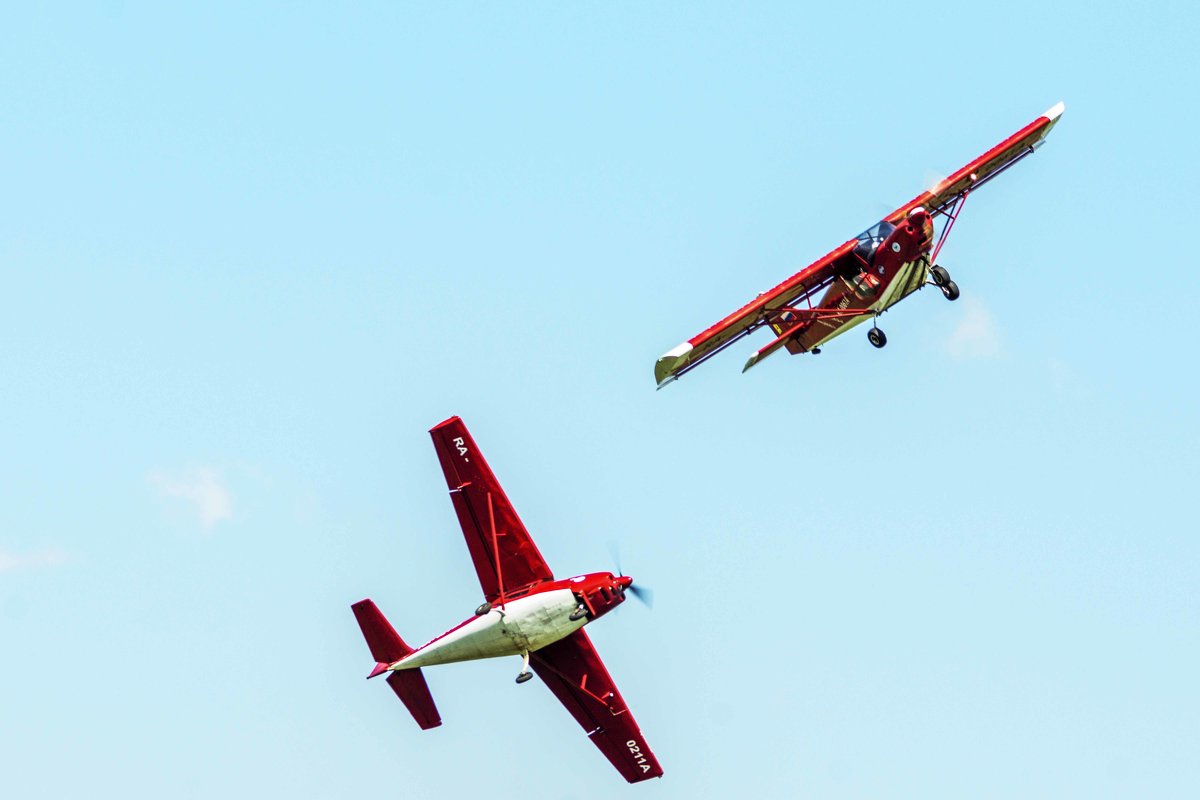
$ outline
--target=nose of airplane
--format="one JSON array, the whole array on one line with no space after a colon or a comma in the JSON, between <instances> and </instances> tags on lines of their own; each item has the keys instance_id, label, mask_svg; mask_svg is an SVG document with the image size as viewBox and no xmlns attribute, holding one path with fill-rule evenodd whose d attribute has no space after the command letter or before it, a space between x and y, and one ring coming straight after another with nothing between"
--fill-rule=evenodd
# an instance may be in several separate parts
<instances>
[{"instance_id":1,"label":"nose of airplane","mask_svg":"<svg viewBox=\"0 0 1200 800\"><path fill-rule=\"evenodd\" d=\"M632 578L629 576L621 576L616 579L616 584L622 588L623 590L629 587L632 583Z\"/></svg>"}]
</instances>

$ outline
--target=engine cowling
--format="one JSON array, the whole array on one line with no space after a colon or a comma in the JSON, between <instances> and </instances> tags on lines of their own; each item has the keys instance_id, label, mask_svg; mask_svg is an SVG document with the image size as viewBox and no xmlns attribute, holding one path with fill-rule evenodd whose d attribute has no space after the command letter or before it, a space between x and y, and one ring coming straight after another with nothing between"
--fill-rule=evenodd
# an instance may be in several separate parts
<instances>
[{"instance_id":1,"label":"engine cowling","mask_svg":"<svg viewBox=\"0 0 1200 800\"><path fill-rule=\"evenodd\" d=\"M625 600L625 590L633 580L627 576L615 576L610 573L600 573L589 576L585 584L576 589L576 594L588 609L590 618L595 618L601 616L614 608Z\"/></svg>"}]
</instances>

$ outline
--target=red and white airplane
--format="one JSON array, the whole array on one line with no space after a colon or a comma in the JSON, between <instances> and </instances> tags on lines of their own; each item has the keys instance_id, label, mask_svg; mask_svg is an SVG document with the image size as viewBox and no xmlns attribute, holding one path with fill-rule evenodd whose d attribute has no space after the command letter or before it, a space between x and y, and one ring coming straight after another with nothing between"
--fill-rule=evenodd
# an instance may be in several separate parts
<instances>
[{"instance_id":1,"label":"red and white airplane","mask_svg":"<svg viewBox=\"0 0 1200 800\"><path fill-rule=\"evenodd\" d=\"M436 727L442 722L420 668L468 660L516 655L524 660L515 682L524 684L536 672L625 779L631 783L662 776L663 771L583 628L624 601L626 590L641 597L630 577L603 572L556 580L462 421L453 416L430 431L485 599L472 617L414 650L405 643L369 598L351 606L376 664L368 679L387 673L387 681L423 730Z\"/></svg>"},{"instance_id":2,"label":"red and white airplane","mask_svg":"<svg viewBox=\"0 0 1200 800\"><path fill-rule=\"evenodd\" d=\"M783 347L793 354L819 351L826 342L869 318L873 323L867 339L879 349L888 339L874 323L878 316L908 295L930 283L939 287L948 300L958 299L959 288L936 259L969 194L1039 148L1062 114L1065 106L1060 102L1040 117L936 185L894 211L884 219L704 331L662 355L654 365L659 388L676 379L758 328L769 326L776 337L747 360L743 372ZM945 218L940 234L934 243L934 218Z\"/></svg>"}]
</instances>

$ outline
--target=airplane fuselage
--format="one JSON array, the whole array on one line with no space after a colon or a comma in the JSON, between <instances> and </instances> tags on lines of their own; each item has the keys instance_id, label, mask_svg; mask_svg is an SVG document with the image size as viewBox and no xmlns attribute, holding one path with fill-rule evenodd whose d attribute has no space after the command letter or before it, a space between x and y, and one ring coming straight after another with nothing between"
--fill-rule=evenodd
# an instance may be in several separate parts
<instances>
[{"instance_id":1,"label":"airplane fuselage","mask_svg":"<svg viewBox=\"0 0 1200 800\"><path fill-rule=\"evenodd\" d=\"M606 572L581 575L570 578L545 582L532 587L523 595L494 604L487 612L468 619L388 666L388 670L403 670L461 661L532 653L566 637L623 602L632 579Z\"/></svg>"},{"instance_id":2,"label":"airplane fuselage","mask_svg":"<svg viewBox=\"0 0 1200 800\"><path fill-rule=\"evenodd\" d=\"M569 635L586 624L587 617L571 620L570 616L580 603L571 589L559 588L527 595L493 607L486 613L466 620L392 665L392 670L407 669L477 659L516 655L535 651Z\"/></svg>"}]
</instances>

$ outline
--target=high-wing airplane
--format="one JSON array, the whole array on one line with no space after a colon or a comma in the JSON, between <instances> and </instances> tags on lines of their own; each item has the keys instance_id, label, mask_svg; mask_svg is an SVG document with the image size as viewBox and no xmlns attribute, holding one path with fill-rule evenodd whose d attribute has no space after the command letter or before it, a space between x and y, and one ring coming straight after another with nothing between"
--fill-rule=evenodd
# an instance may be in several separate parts
<instances>
[{"instance_id":1,"label":"high-wing airplane","mask_svg":"<svg viewBox=\"0 0 1200 800\"><path fill-rule=\"evenodd\" d=\"M655 364L655 376L660 389L758 328L769 327L776 337L749 357L742 372L783 347L793 354L818 353L826 342L869 318L873 323L867 339L879 349L888 339L875 323L881 314L908 295L932 282L949 300L958 299L959 289L945 268L935 262L969 194L1033 152L1041 145L1066 108L1061 101L1041 116L953 174L888 215L884 219L704 331L661 356ZM943 217L940 234L934 242L934 218Z\"/></svg>"},{"instance_id":2,"label":"high-wing airplane","mask_svg":"<svg viewBox=\"0 0 1200 800\"><path fill-rule=\"evenodd\" d=\"M473 616L419 648L409 648L369 598L351 606L376 664L368 679L387 673L387 681L423 730L439 726L442 722L420 668L467 660L516 655L524 659L516 683L525 683L536 672L623 777L631 783L662 776L663 771L583 627L624 602L626 591L643 597L629 576L600 572L556 580L462 421L453 416L430 431L485 599Z\"/></svg>"}]
</instances>

